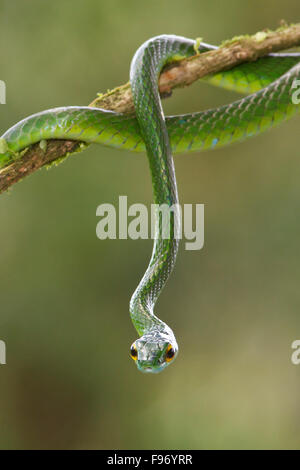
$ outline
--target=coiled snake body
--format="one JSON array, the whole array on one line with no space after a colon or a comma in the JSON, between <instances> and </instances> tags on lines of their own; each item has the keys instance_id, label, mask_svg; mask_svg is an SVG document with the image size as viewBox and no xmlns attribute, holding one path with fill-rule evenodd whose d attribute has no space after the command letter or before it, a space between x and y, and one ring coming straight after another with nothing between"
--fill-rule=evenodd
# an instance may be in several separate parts
<instances>
[{"instance_id":1,"label":"coiled snake body","mask_svg":"<svg viewBox=\"0 0 300 470\"><path fill-rule=\"evenodd\" d=\"M262 132L299 112L299 106L292 101L294 79L300 79L300 54L272 54L253 63L245 64L205 79L216 85L251 95L230 104L198 113L164 118L158 88L158 75L166 63L195 54L195 41L176 36L163 35L150 39L138 49L131 63L130 78L136 116L128 116L91 107L66 107L49 110L30 116L9 129L0 139L0 170L22 156L22 150L37 142L55 138L95 143L139 152L146 150L150 166L155 204L177 207L178 197L172 153L200 150L222 146ZM131 345L131 355L140 370L148 372L159 372L175 359L178 349L177 343L171 328L154 314L154 306L174 266L178 249L177 229L179 224L178 210L170 211L170 238L162 237L163 227L162 218L157 212L156 221L156 235L151 259L147 269L130 302L130 312L133 323L140 337ZM209 50L215 47L200 43L199 52Z\"/></svg>"}]
</instances>

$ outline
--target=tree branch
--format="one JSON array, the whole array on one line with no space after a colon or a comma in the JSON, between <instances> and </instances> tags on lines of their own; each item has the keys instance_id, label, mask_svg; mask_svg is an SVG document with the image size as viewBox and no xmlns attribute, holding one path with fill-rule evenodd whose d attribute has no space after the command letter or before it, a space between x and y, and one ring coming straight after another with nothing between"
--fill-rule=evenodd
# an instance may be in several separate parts
<instances>
[{"instance_id":1,"label":"tree branch","mask_svg":"<svg viewBox=\"0 0 300 470\"><path fill-rule=\"evenodd\" d=\"M196 55L169 65L162 73L159 80L159 89L162 97L169 96L174 88L187 86L206 75L229 69L244 62L254 61L267 54L295 47L300 45L300 24L288 25L284 24L275 31L263 31L251 36L240 36L224 42L218 49ZM34 145L19 159L0 171L0 194L17 182L45 165L55 161L59 162L64 157L71 153L82 150L79 141L53 140L49 141L45 153L38 144ZM97 97L90 105L91 106L123 113L133 113L134 109L131 92L130 84L128 83Z\"/></svg>"}]
</instances>

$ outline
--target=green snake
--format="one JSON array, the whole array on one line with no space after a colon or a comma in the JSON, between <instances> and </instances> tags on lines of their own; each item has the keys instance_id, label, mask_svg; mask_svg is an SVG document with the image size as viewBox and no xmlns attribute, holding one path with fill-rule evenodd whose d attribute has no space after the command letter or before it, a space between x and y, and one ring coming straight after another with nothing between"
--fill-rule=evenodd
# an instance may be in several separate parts
<instances>
[{"instance_id":1,"label":"green snake","mask_svg":"<svg viewBox=\"0 0 300 470\"><path fill-rule=\"evenodd\" d=\"M130 79L135 109L135 117L89 107L61 107L38 113L19 122L0 137L0 168L4 168L23 155L24 149L37 142L45 143L47 139L65 139L91 143L98 143L111 147L139 152L146 150L152 178L154 202L159 205L166 204L177 208L178 196L172 153L187 152L220 147L263 132L299 112L300 107L292 102L295 79L300 79L300 53L271 54L252 63L246 63L227 71L205 78L209 83L250 95L230 104L201 112L169 117L164 117L158 87L158 77L163 67L170 62L195 55L196 41L173 35L162 35L151 39L142 45L135 54L130 67ZM178 210L170 211L170 237L165 239L162 235L163 227L161 214L156 213L155 228L156 234L151 259L144 275L130 301L130 314L134 325L140 337L131 346L130 353L139 370L146 372L159 372L174 360L179 349L172 329L154 314L154 306L175 264L179 241L176 235L179 222ZM211 45L200 43L199 53L215 49Z\"/></svg>"}]
</instances>

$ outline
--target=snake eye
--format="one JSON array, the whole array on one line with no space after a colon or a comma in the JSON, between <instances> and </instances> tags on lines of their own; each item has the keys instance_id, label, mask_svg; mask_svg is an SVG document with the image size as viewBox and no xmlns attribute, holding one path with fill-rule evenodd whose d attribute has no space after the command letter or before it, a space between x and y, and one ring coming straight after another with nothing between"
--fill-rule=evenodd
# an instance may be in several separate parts
<instances>
[{"instance_id":1,"label":"snake eye","mask_svg":"<svg viewBox=\"0 0 300 470\"><path fill-rule=\"evenodd\" d=\"M133 360L137 360L137 357L138 355L136 346L133 344L130 349L130 354Z\"/></svg>"},{"instance_id":2,"label":"snake eye","mask_svg":"<svg viewBox=\"0 0 300 470\"><path fill-rule=\"evenodd\" d=\"M165 359L168 363L169 362L174 358L175 354L175 352L171 344L169 344L166 350Z\"/></svg>"}]
</instances>

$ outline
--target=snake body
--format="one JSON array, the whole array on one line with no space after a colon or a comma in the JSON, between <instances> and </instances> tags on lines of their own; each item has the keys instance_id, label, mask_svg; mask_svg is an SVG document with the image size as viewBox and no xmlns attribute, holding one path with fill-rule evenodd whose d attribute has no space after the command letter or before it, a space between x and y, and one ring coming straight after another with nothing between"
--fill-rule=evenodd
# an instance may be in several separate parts
<instances>
[{"instance_id":1,"label":"snake body","mask_svg":"<svg viewBox=\"0 0 300 470\"><path fill-rule=\"evenodd\" d=\"M168 63L195 54L195 41L177 36L164 35L153 38L142 45L135 54L130 67L130 79L135 109L135 117L89 107L63 107L41 112L24 119L5 132L0 139L0 168L6 167L23 154L24 149L37 142L55 138L102 144L108 146L139 152L146 151L148 158L152 180L154 202L158 205L166 204L170 209L170 238L163 237L163 223L161 215L157 211L155 223L156 236L149 265L130 302L130 314L134 325L140 337L131 345L131 356L135 361L139 370L147 372L159 372L175 359L178 348L172 329L154 314L154 306L175 264L178 247L177 231L179 227L178 196L172 153L176 153L220 147L260 133L278 124L299 112L300 107L292 102L294 79L300 79L300 54L271 54L253 63L243 64L233 69L205 78L212 84L250 95L227 105L201 112L176 116L164 117L158 90L158 77L163 67ZM214 46L201 43L199 52L211 50Z\"/></svg>"}]
</instances>

